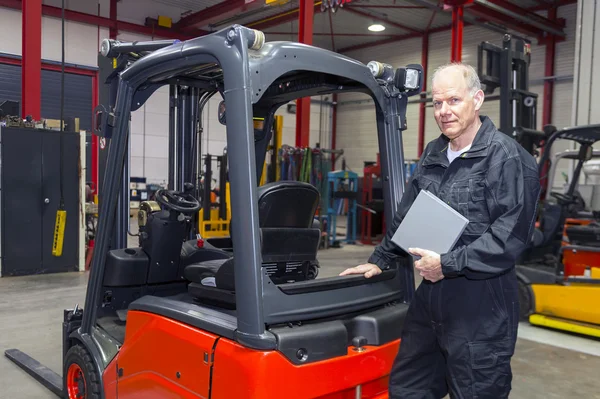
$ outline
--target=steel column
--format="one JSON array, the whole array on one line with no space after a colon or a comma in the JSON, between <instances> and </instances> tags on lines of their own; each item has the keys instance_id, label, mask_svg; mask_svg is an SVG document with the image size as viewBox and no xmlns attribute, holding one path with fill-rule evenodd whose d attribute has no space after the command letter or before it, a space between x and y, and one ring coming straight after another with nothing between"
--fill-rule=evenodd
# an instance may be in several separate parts
<instances>
[{"instance_id":1,"label":"steel column","mask_svg":"<svg viewBox=\"0 0 600 399\"><path fill-rule=\"evenodd\" d=\"M310 97L304 97L297 100L296 125L296 147L308 147L310 139L310 114L311 110ZM314 6L314 0L300 0L299 15L299 30L298 41L305 44L312 45L313 39L313 28Z\"/></svg>"},{"instance_id":2,"label":"steel column","mask_svg":"<svg viewBox=\"0 0 600 399\"><path fill-rule=\"evenodd\" d=\"M41 71L42 67L41 56L42 35L41 33L42 19L41 15L42 11L42 0L24 0L22 3L22 90L21 94L22 106L22 117L30 115L36 120L41 119Z\"/></svg>"},{"instance_id":3,"label":"steel column","mask_svg":"<svg viewBox=\"0 0 600 399\"><path fill-rule=\"evenodd\" d=\"M463 33L464 23L463 19L464 11L463 6L454 6L452 10L452 32L451 39L451 62L460 62L462 58L462 51Z\"/></svg>"},{"instance_id":4,"label":"steel column","mask_svg":"<svg viewBox=\"0 0 600 399\"><path fill-rule=\"evenodd\" d=\"M542 126L547 125L552 123L552 110L554 86L554 80L550 79L546 79L544 82L544 94L542 118ZM545 76L546 78L554 76L555 66L555 60L556 38L554 35L550 35L546 38L545 69ZM553 21L555 21L557 17L557 8L551 8L548 12L548 18Z\"/></svg>"},{"instance_id":5,"label":"steel column","mask_svg":"<svg viewBox=\"0 0 600 399\"><path fill-rule=\"evenodd\" d=\"M109 14L110 18L110 19L113 24L109 29L109 38L113 40L116 40L118 35L117 20L117 0L110 0Z\"/></svg>"},{"instance_id":6,"label":"steel column","mask_svg":"<svg viewBox=\"0 0 600 399\"><path fill-rule=\"evenodd\" d=\"M427 82L428 56L429 38L429 34L423 34L422 43L422 55L421 64L423 68L423 84L421 98L424 101L419 104L419 121L418 144L418 157L421 157L424 149L425 138L426 108L426 101Z\"/></svg>"}]
</instances>

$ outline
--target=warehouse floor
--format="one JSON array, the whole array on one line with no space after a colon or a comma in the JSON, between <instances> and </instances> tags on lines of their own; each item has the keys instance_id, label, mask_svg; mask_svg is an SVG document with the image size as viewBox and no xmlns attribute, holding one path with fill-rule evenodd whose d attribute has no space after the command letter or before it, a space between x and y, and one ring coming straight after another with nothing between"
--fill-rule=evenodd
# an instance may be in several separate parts
<instances>
[{"instance_id":1,"label":"warehouse floor","mask_svg":"<svg viewBox=\"0 0 600 399\"><path fill-rule=\"evenodd\" d=\"M43 275L0 279L0 349L19 348L57 372L61 372L61 330L62 310L78 304L83 305L88 273L71 273L67 274ZM533 327L522 323L520 327L517 350L512 362L514 375L513 392L510 397L515 399L558 398L570 397L591 399L600 397L600 385L597 372L600 368L600 341ZM43 399L56 397L5 358L0 357L0 398ZM360 245L347 246L337 249L320 250L319 257L322 264L321 276L335 275L348 266L353 266L366 259L373 248Z\"/></svg>"}]
</instances>

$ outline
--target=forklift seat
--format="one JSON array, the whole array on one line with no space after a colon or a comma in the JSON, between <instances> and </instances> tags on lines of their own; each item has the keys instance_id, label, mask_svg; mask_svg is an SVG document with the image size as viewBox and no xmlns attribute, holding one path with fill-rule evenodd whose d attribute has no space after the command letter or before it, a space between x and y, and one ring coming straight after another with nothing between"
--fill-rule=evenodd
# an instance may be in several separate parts
<instances>
[{"instance_id":1,"label":"forklift seat","mask_svg":"<svg viewBox=\"0 0 600 399\"><path fill-rule=\"evenodd\" d=\"M262 260L262 265L268 275L275 284L306 280L312 263L315 262L321 233L314 225L314 217L320 200L318 191L315 187L307 183L291 181L280 181L266 184L258 188L259 229ZM231 257L226 259L216 259L190 264L184 269L184 277L189 281L188 292L196 299L235 308L235 286L234 267L236 260ZM234 247L236 238L232 236Z\"/></svg>"},{"instance_id":2,"label":"forklift seat","mask_svg":"<svg viewBox=\"0 0 600 399\"><path fill-rule=\"evenodd\" d=\"M571 245L576 245L596 247L600 247L600 223L595 222L588 225L567 227L566 232L569 239Z\"/></svg>"}]
</instances>

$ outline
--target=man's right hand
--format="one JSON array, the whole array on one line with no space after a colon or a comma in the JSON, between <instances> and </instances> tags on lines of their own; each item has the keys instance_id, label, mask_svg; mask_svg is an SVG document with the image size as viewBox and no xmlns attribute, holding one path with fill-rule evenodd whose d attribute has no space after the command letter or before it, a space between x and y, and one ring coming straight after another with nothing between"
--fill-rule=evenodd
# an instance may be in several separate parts
<instances>
[{"instance_id":1,"label":"man's right hand","mask_svg":"<svg viewBox=\"0 0 600 399\"><path fill-rule=\"evenodd\" d=\"M362 264L353 268L349 268L342 272L339 276L343 276L357 274L364 274L364 278L370 278L383 272L376 264L366 263L368 264Z\"/></svg>"}]
</instances>

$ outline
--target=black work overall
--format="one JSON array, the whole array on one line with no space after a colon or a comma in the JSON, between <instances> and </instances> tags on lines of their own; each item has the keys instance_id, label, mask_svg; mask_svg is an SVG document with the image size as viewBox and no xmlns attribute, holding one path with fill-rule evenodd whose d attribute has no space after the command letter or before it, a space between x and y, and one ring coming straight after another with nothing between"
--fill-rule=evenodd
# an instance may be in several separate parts
<instances>
[{"instance_id":1,"label":"black work overall","mask_svg":"<svg viewBox=\"0 0 600 399\"><path fill-rule=\"evenodd\" d=\"M392 226L368 260L383 269L393 267L395 258L410 256L392 243L391 238L420 190L425 189L433 193L469 219L469 225L451 253L440 254L444 279L435 283L424 280L417 289L404 324L400 349L390 376L389 399L440 399L449 392L452 398L507 398L511 388L512 375L510 361L516 343L519 309L515 264L517 258L529 243L535 219L540 186L536 162L516 141L496 129L489 118L481 116L482 124L470 149L449 164L446 152L449 140L442 135L428 144L400 204Z\"/></svg>"}]
</instances>

